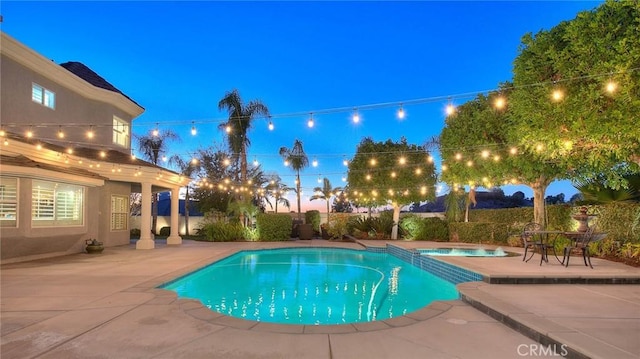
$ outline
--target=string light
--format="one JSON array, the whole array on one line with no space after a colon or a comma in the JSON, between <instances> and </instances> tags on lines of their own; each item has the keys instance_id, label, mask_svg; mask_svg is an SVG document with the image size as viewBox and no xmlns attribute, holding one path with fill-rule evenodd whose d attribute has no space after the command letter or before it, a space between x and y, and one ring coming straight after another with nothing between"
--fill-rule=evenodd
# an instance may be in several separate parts
<instances>
[{"instance_id":1,"label":"string light","mask_svg":"<svg viewBox=\"0 0 640 359\"><path fill-rule=\"evenodd\" d=\"M348 166L349 164L348 160L343 156L343 164L344 166Z\"/></svg>"},{"instance_id":2,"label":"string light","mask_svg":"<svg viewBox=\"0 0 640 359\"><path fill-rule=\"evenodd\" d=\"M106 152L104 151L100 151L100 156L101 158L105 158L106 156Z\"/></svg>"},{"instance_id":3,"label":"string light","mask_svg":"<svg viewBox=\"0 0 640 359\"><path fill-rule=\"evenodd\" d=\"M310 113L310 117L307 123L308 127L310 128L314 127L313 113Z\"/></svg>"},{"instance_id":4,"label":"string light","mask_svg":"<svg viewBox=\"0 0 640 359\"><path fill-rule=\"evenodd\" d=\"M0 129L0 137L5 137L6 135L6 131L4 129Z\"/></svg>"},{"instance_id":5,"label":"string light","mask_svg":"<svg viewBox=\"0 0 640 359\"><path fill-rule=\"evenodd\" d=\"M193 136L197 135L197 130L195 126L195 122L193 121L192 120L191 135Z\"/></svg>"},{"instance_id":6,"label":"string light","mask_svg":"<svg viewBox=\"0 0 640 359\"><path fill-rule=\"evenodd\" d=\"M191 161L191 162L193 165L197 165L199 161L198 160L196 157L193 157Z\"/></svg>"},{"instance_id":7,"label":"string light","mask_svg":"<svg viewBox=\"0 0 640 359\"><path fill-rule=\"evenodd\" d=\"M482 158L486 158L485 159L489 157L490 154L488 150L483 150L481 153Z\"/></svg>"},{"instance_id":8,"label":"string light","mask_svg":"<svg viewBox=\"0 0 640 359\"><path fill-rule=\"evenodd\" d=\"M26 132L25 134L27 138L32 138L33 136L33 132L32 127L29 127L29 128Z\"/></svg>"},{"instance_id":9,"label":"string light","mask_svg":"<svg viewBox=\"0 0 640 359\"><path fill-rule=\"evenodd\" d=\"M318 161L315 157L312 162L312 166L315 167L319 166L318 165Z\"/></svg>"},{"instance_id":10,"label":"string light","mask_svg":"<svg viewBox=\"0 0 640 359\"><path fill-rule=\"evenodd\" d=\"M405 118L406 114L403 108L402 104L400 104L400 106L397 112L397 118L401 120Z\"/></svg>"},{"instance_id":11,"label":"string light","mask_svg":"<svg viewBox=\"0 0 640 359\"><path fill-rule=\"evenodd\" d=\"M152 134L154 137L158 137L159 135L158 123L156 123L156 127L153 129Z\"/></svg>"},{"instance_id":12,"label":"string light","mask_svg":"<svg viewBox=\"0 0 640 359\"><path fill-rule=\"evenodd\" d=\"M607 92L611 94L615 92L617 88L617 83L611 80L608 82L607 83L605 88Z\"/></svg>"},{"instance_id":13,"label":"string light","mask_svg":"<svg viewBox=\"0 0 640 359\"><path fill-rule=\"evenodd\" d=\"M557 89L552 92L552 97L553 101L558 102L562 100L564 96L563 92L561 90Z\"/></svg>"},{"instance_id":14,"label":"string light","mask_svg":"<svg viewBox=\"0 0 640 359\"><path fill-rule=\"evenodd\" d=\"M494 102L494 107L499 110L503 109L505 107L506 103L506 101L504 97L500 96L496 98Z\"/></svg>"},{"instance_id":15,"label":"string light","mask_svg":"<svg viewBox=\"0 0 640 359\"><path fill-rule=\"evenodd\" d=\"M407 164L406 163L406 158L403 156L402 155L399 159L400 166L401 165Z\"/></svg>"},{"instance_id":16,"label":"string light","mask_svg":"<svg viewBox=\"0 0 640 359\"><path fill-rule=\"evenodd\" d=\"M163 155L162 157L162 161L165 162L167 162L168 159L166 155Z\"/></svg>"},{"instance_id":17,"label":"string light","mask_svg":"<svg viewBox=\"0 0 640 359\"><path fill-rule=\"evenodd\" d=\"M446 112L447 116L454 114L455 110L455 106L451 103L449 103L446 107Z\"/></svg>"},{"instance_id":18,"label":"string light","mask_svg":"<svg viewBox=\"0 0 640 359\"><path fill-rule=\"evenodd\" d=\"M86 133L86 137L89 139L93 139L95 135L93 128L93 126L90 126L89 130Z\"/></svg>"},{"instance_id":19,"label":"string light","mask_svg":"<svg viewBox=\"0 0 640 359\"><path fill-rule=\"evenodd\" d=\"M275 130L274 129L274 125L271 119L271 116L267 117L269 118L268 129L271 131Z\"/></svg>"},{"instance_id":20,"label":"string light","mask_svg":"<svg viewBox=\"0 0 640 359\"><path fill-rule=\"evenodd\" d=\"M232 129L230 125L228 123L225 128L226 133L231 133Z\"/></svg>"},{"instance_id":21,"label":"string light","mask_svg":"<svg viewBox=\"0 0 640 359\"><path fill-rule=\"evenodd\" d=\"M357 108L354 108L354 112L352 116L352 121L355 123L359 123L360 119L360 117Z\"/></svg>"},{"instance_id":22,"label":"string light","mask_svg":"<svg viewBox=\"0 0 640 359\"><path fill-rule=\"evenodd\" d=\"M62 126L59 126L59 129L57 133L57 137L60 139L62 139L66 136L65 135L62 129Z\"/></svg>"},{"instance_id":23,"label":"string light","mask_svg":"<svg viewBox=\"0 0 640 359\"><path fill-rule=\"evenodd\" d=\"M288 167L289 165L289 161L287 160L284 161L284 166Z\"/></svg>"},{"instance_id":24,"label":"string light","mask_svg":"<svg viewBox=\"0 0 640 359\"><path fill-rule=\"evenodd\" d=\"M257 167L259 164L259 163L256 157L254 157L253 165Z\"/></svg>"}]
</instances>

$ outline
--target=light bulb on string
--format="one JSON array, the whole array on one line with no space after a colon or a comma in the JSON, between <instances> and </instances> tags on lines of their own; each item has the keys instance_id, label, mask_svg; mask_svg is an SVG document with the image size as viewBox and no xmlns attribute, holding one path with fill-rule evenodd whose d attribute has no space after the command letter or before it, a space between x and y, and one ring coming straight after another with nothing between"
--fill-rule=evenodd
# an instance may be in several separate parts
<instances>
[{"instance_id":1,"label":"light bulb on string","mask_svg":"<svg viewBox=\"0 0 640 359\"><path fill-rule=\"evenodd\" d=\"M163 155L162 157L162 161L164 162L168 162L166 161L168 160L166 155Z\"/></svg>"},{"instance_id":2,"label":"light bulb on string","mask_svg":"<svg viewBox=\"0 0 640 359\"><path fill-rule=\"evenodd\" d=\"M348 160L347 159L343 157L343 164L344 166L348 166L349 164Z\"/></svg>"},{"instance_id":3,"label":"light bulb on string","mask_svg":"<svg viewBox=\"0 0 640 359\"><path fill-rule=\"evenodd\" d=\"M193 165L197 165L199 161L198 160L196 157L193 157L191 161L191 162Z\"/></svg>"},{"instance_id":4,"label":"light bulb on string","mask_svg":"<svg viewBox=\"0 0 640 359\"><path fill-rule=\"evenodd\" d=\"M105 151L100 151L100 156L101 158L105 158L107 154L106 153Z\"/></svg>"},{"instance_id":5,"label":"light bulb on string","mask_svg":"<svg viewBox=\"0 0 640 359\"><path fill-rule=\"evenodd\" d=\"M505 97L499 96L494 100L494 107L499 110L503 109L505 107L506 103Z\"/></svg>"},{"instance_id":6,"label":"light bulb on string","mask_svg":"<svg viewBox=\"0 0 640 359\"><path fill-rule=\"evenodd\" d=\"M270 116L268 116L269 121L268 125L268 129L271 131L274 130L274 125L272 121L272 117Z\"/></svg>"},{"instance_id":7,"label":"light bulb on string","mask_svg":"<svg viewBox=\"0 0 640 359\"><path fill-rule=\"evenodd\" d=\"M319 183L322 183L321 175L319 175L317 179L318 184Z\"/></svg>"},{"instance_id":8,"label":"light bulb on string","mask_svg":"<svg viewBox=\"0 0 640 359\"><path fill-rule=\"evenodd\" d=\"M355 123L359 123L360 121L360 117L357 108L354 108L354 112L352 116L352 121Z\"/></svg>"},{"instance_id":9,"label":"light bulb on string","mask_svg":"<svg viewBox=\"0 0 640 359\"><path fill-rule=\"evenodd\" d=\"M318 161L315 157L312 162L312 166L315 167L319 166L318 165Z\"/></svg>"},{"instance_id":10,"label":"light bulb on string","mask_svg":"<svg viewBox=\"0 0 640 359\"><path fill-rule=\"evenodd\" d=\"M227 124L225 128L226 133L231 133L232 129L231 125Z\"/></svg>"},{"instance_id":11,"label":"light bulb on string","mask_svg":"<svg viewBox=\"0 0 640 359\"><path fill-rule=\"evenodd\" d=\"M93 126L90 126L88 131L86 133L86 137L89 139L93 139L95 135L95 133L93 129Z\"/></svg>"},{"instance_id":12,"label":"light bulb on string","mask_svg":"<svg viewBox=\"0 0 640 359\"><path fill-rule=\"evenodd\" d=\"M197 129L196 129L194 121L192 121L191 134L193 136L195 136L197 133Z\"/></svg>"},{"instance_id":13,"label":"light bulb on string","mask_svg":"<svg viewBox=\"0 0 640 359\"><path fill-rule=\"evenodd\" d=\"M453 115L455 112L455 106L451 103L449 103L446 107L445 111L447 116Z\"/></svg>"},{"instance_id":14,"label":"light bulb on string","mask_svg":"<svg viewBox=\"0 0 640 359\"><path fill-rule=\"evenodd\" d=\"M259 163L256 157L254 157L253 165L257 167L259 164Z\"/></svg>"},{"instance_id":15,"label":"light bulb on string","mask_svg":"<svg viewBox=\"0 0 640 359\"><path fill-rule=\"evenodd\" d=\"M613 94L617 89L617 83L612 80L611 80L609 81L608 81L605 87L606 91L610 94Z\"/></svg>"},{"instance_id":16,"label":"light bulb on string","mask_svg":"<svg viewBox=\"0 0 640 359\"><path fill-rule=\"evenodd\" d=\"M564 93L559 89L555 89L552 93L552 100L556 102L558 102L562 100L564 96Z\"/></svg>"},{"instance_id":17,"label":"light bulb on string","mask_svg":"<svg viewBox=\"0 0 640 359\"><path fill-rule=\"evenodd\" d=\"M313 113L310 113L310 118L308 120L307 124L309 128L315 127L314 126Z\"/></svg>"},{"instance_id":18,"label":"light bulb on string","mask_svg":"<svg viewBox=\"0 0 640 359\"><path fill-rule=\"evenodd\" d=\"M158 137L159 135L158 123L156 123L156 127L153 129L152 134L154 137Z\"/></svg>"},{"instance_id":19,"label":"light bulb on string","mask_svg":"<svg viewBox=\"0 0 640 359\"><path fill-rule=\"evenodd\" d=\"M25 134L27 138L32 138L34 134L32 128L33 127L29 127L29 128L26 132Z\"/></svg>"},{"instance_id":20,"label":"light bulb on string","mask_svg":"<svg viewBox=\"0 0 640 359\"><path fill-rule=\"evenodd\" d=\"M401 120L405 118L406 114L403 108L402 104L401 104L397 112L397 118Z\"/></svg>"},{"instance_id":21,"label":"light bulb on string","mask_svg":"<svg viewBox=\"0 0 640 359\"><path fill-rule=\"evenodd\" d=\"M65 136L65 134L62 129L62 125L61 127L60 125L57 133L57 137L60 139L63 139Z\"/></svg>"},{"instance_id":22,"label":"light bulb on string","mask_svg":"<svg viewBox=\"0 0 640 359\"><path fill-rule=\"evenodd\" d=\"M289 165L289 161L287 160L284 161L284 166L288 167Z\"/></svg>"},{"instance_id":23,"label":"light bulb on string","mask_svg":"<svg viewBox=\"0 0 640 359\"><path fill-rule=\"evenodd\" d=\"M4 129L0 129L0 137L5 137L6 135L6 131Z\"/></svg>"}]
</instances>

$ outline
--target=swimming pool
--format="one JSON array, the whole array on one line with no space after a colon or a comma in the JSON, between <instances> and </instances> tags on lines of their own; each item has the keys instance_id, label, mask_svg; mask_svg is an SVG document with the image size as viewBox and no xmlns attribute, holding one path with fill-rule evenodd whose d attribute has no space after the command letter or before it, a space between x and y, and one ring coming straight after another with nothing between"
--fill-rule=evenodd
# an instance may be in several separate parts
<instances>
[{"instance_id":1,"label":"swimming pool","mask_svg":"<svg viewBox=\"0 0 640 359\"><path fill-rule=\"evenodd\" d=\"M506 252L500 247L493 250L489 250L482 248L443 248L421 249L416 249L421 255L440 256L455 256L478 257L503 257L515 255L514 253Z\"/></svg>"},{"instance_id":2,"label":"swimming pool","mask_svg":"<svg viewBox=\"0 0 640 359\"><path fill-rule=\"evenodd\" d=\"M344 249L304 248L242 251L160 287L177 292L179 297L200 300L207 308L226 315L257 321L292 324L338 324L364 322L386 319L404 315L417 310L436 300L452 300L460 297L454 284L400 260L390 254Z\"/></svg>"}]
</instances>

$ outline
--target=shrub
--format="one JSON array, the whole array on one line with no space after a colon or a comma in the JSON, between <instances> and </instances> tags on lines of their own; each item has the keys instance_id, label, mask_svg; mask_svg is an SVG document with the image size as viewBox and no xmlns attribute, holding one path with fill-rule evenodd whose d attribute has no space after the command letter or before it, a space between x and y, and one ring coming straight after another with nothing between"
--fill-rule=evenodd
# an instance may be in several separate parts
<instances>
[{"instance_id":1,"label":"shrub","mask_svg":"<svg viewBox=\"0 0 640 359\"><path fill-rule=\"evenodd\" d=\"M364 239L368 237L369 233L372 229L371 222L373 218L367 217L355 216L349 218L347 225L347 232L360 238Z\"/></svg>"},{"instance_id":2,"label":"shrub","mask_svg":"<svg viewBox=\"0 0 640 359\"><path fill-rule=\"evenodd\" d=\"M328 229L327 228L328 233L332 239L342 239L344 235L348 234L347 225L349 223L350 217L348 214L338 213L333 214L329 214Z\"/></svg>"},{"instance_id":3,"label":"shrub","mask_svg":"<svg viewBox=\"0 0 640 359\"><path fill-rule=\"evenodd\" d=\"M168 226L164 226L166 227L162 227L159 232L159 236L170 236L170 227Z\"/></svg>"},{"instance_id":4,"label":"shrub","mask_svg":"<svg viewBox=\"0 0 640 359\"><path fill-rule=\"evenodd\" d=\"M506 244L509 236L509 226L504 223L478 222L449 222L449 230L451 241L458 241L468 243L479 243L502 244Z\"/></svg>"},{"instance_id":5,"label":"shrub","mask_svg":"<svg viewBox=\"0 0 640 359\"><path fill-rule=\"evenodd\" d=\"M141 230L137 228L134 228L130 229L130 236L133 237L140 237L141 233Z\"/></svg>"},{"instance_id":6,"label":"shrub","mask_svg":"<svg viewBox=\"0 0 640 359\"><path fill-rule=\"evenodd\" d=\"M391 234L394 224L392 211L385 211L381 212L379 217L370 218L371 229L375 234L378 239L382 239L389 238Z\"/></svg>"},{"instance_id":7,"label":"shrub","mask_svg":"<svg viewBox=\"0 0 640 359\"><path fill-rule=\"evenodd\" d=\"M200 232L204 234L204 240L208 241L219 242L235 241L236 240L243 239L244 235L243 230L245 229L241 225L236 223L216 222L212 222L204 225Z\"/></svg>"},{"instance_id":8,"label":"shrub","mask_svg":"<svg viewBox=\"0 0 640 359\"><path fill-rule=\"evenodd\" d=\"M320 212L317 210L310 210L305 212L305 223L308 224L312 224L313 229L316 233L320 231L320 223L321 219L320 216Z\"/></svg>"},{"instance_id":9,"label":"shrub","mask_svg":"<svg viewBox=\"0 0 640 359\"><path fill-rule=\"evenodd\" d=\"M403 217L400 222L400 228L402 229L405 239L415 240L449 241L449 228L447 222L435 217L422 218L414 214L410 214Z\"/></svg>"},{"instance_id":10,"label":"shrub","mask_svg":"<svg viewBox=\"0 0 640 359\"><path fill-rule=\"evenodd\" d=\"M292 220L291 216L289 214L269 213L259 213L257 216L257 227L259 240L264 241L275 241L288 240L291 238Z\"/></svg>"}]
</instances>

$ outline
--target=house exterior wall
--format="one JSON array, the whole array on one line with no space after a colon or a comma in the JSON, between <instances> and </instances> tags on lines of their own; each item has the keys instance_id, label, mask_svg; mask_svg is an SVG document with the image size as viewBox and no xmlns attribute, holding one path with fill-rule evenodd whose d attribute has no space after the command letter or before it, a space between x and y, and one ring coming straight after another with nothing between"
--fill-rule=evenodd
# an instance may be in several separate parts
<instances>
[{"instance_id":1,"label":"house exterior wall","mask_svg":"<svg viewBox=\"0 0 640 359\"><path fill-rule=\"evenodd\" d=\"M32 227L32 178L18 177L18 197L17 224L15 228L4 227L0 229L0 259L4 263L56 256L80 252L84 250L85 239L97 237L98 221L98 201L92 200L98 197L99 187L84 187L84 201L83 224L75 226L37 227ZM56 181L52 177L51 181Z\"/></svg>"},{"instance_id":2,"label":"house exterior wall","mask_svg":"<svg viewBox=\"0 0 640 359\"><path fill-rule=\"evenodd\" d=\"M130 152L131 141L124 147L113 143L113 115L128 123L131 130L132 116L113 105L109 103L86 98L83 94L65 87L55 80L34 71L22 65L3 54L1 60L0 72L2 79L2 85L0 89L0 115L2 122L11 126L8 130L17 133L23 133L31 127L34 133L34 137L42 139L48 142L64 145L70 141L74 142L89 143L101 148L116 150L126 153ZM32 100L32 86L33 82L55 93L55 108L51 109ZM91 139L86 138L86 132L90 129L90 125L94 126L95 137ZM64 139L60 140L57 136L59 128L65 133ZM77 76L62 67L70 76ZM96 91L109 91L102 89L96 89Z\"/></svg>"},{"instance_id":3,"label":"house exterior wall","mask_svg":"<svg viewBox=\"0 0 640 359\"><path fill-rule=\"evenodd\" d=\"M130 230L131 226L130 219L126 230L111 230L111 216L112 212L111 203L111 197L115 195L129 198L131 191L131 184L123 182L107 181L103 187L101 187L99 195L99 213L100 217L98 234L96 239L102 242L106 247L122 245L128 245L130 242Z\"/></svg>"}]
</instances>

